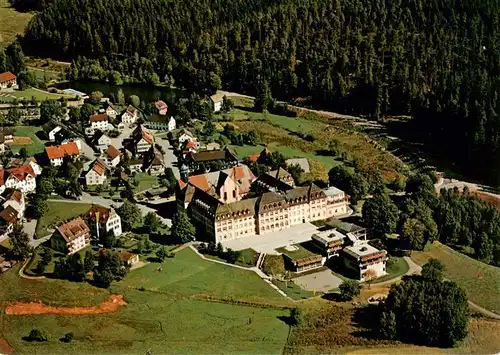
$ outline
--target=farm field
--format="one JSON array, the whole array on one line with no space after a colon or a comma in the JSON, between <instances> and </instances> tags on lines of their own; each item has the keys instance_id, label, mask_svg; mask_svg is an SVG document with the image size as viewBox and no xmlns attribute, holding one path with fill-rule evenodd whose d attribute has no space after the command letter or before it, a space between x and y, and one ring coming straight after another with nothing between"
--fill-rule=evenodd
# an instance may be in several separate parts
<instances>
[{"instance_id":1,"label":"farm field","mask_svg":"<svg viewBox=\"0 0 500 355\"><path fill-rule=\"evenodd\" d=\"M36 236L40 238L46 235L48 229L53 227L53 224L57 222L72 218L87 212L91 206L90 204L82 203L77 203L79 204L64 202L59 202L51 201L48 205L48 210L44 215L38 222L36 230Z\"/></svg>"},{"instance_id":2,"label":"farm field","mask_svg":"<svg viewBox=\"0 0 500 355\"><path fill-rule=\"evenodd\" d=\"M0 48L6 47L10 43L15 39L16 35L23 33L26 26L33 15L30 13L22 13L17 11L10 6L9 0L0 0Z\"/></svg>"},{"instance_id":3,"label":"farm field","mask_svg":"<svg viewBox=\"0 0 500 355\"><path fill-rule=\"evenodd\" d=\"M435 242L423 251L413 251L411 257L417 264L422 265L430 258L435 258L440 260L445 266L445 277L455 282L466 291L468 299L480 306L500 315L500 269L486 264L459 253L444 245L438 242Z\"/></svg>"},{"instance_id":4,"label":"farm field","mask_svg":"<svg viewBox=\"0 0 500 355\"><path fill-rule=\"evenodd\" d=\"M10 144L11 150L15 153L19 152L22 147L26 148L27 152L30 156L43 152L45 148L45 142L47 141L42 140L37 136L37 132L41 131L40 127L30 126L15 126L15 136L23 137L27 137L31 138L31 143L27 144L16 144L15 140L13 144Z\"/></svg>"},{"instance_id":5,"label":"farm field","mask_svg":"<svg viewBox=\"0 0 500 355\"><path fill-rule=\"evenodd\" d=\"M18 315L4 314L0 323L0 341L3 337L18 353L45 353L56 354L79 353L144 353L150 349L153 353L165 353L166 349L172 353L215 353L276 354L281 353L287 339L289 327L284 320L289 314L289 310L281 308L289 303L254 273L202 260L191 249L184 249L173 258L161 263L149 264L128 274L124 280L112 285L111 292L124 296L126 304L113 313L77 315ZM0 295L0 307L4 308L7 301L28 301L39 300L49 305L64 306L95 306L111 297L109 291L95 288L87 284L46 279L40 280L26 280L19 277L18 267L0 277L0 286L8 291ZM32 343L21 340L33 327L47 332L49 340L45 343ZM253 307L231 303L233 299L238 301L261 302L270 304L262 307ZM58 340L69 332L75 333L72 343L65 343ZM153 281L157 287L146 287ZM215 297L215 302L205 299Z\"/></svg>"}]
</instances>

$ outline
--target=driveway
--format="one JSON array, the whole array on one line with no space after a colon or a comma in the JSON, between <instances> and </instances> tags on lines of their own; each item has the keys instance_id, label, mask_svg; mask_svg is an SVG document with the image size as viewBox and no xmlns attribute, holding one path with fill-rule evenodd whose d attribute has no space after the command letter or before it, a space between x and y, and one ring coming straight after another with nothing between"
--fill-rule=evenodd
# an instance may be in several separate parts
<instances>
[{"instance_id":1,"label":"driveway","mask_svg":"<svg viewBox=\"0 0 500 355\"><path fill-rule=\"evenodd\" d=\"M162 131L152 131L153 135L155 135L155 143L161 146L165 153L164 156L164 162L166 167L171 167L177 180L180 179L179 167L177 163L178 163L177 158L174 154L173 148L167 138L166 132Z\"/></svg>"},{"instance_id":2,"label":"driveway","mask_svg":"<svg viewBox=\"0 0 500 355\"><path fill-rule=\"evenodd\" d=\"M241 250L251 248L258 252L269 254L278 255L278 253L274 249L289 245L295 244L311 240L312 235L317 231L317 227L310 223L305 223L277 232L269 233L262 235L255 235L237 239L235 240L223 241L222 244L225 248L230 248L234 250Z\"/></svg>"}]
</instances>

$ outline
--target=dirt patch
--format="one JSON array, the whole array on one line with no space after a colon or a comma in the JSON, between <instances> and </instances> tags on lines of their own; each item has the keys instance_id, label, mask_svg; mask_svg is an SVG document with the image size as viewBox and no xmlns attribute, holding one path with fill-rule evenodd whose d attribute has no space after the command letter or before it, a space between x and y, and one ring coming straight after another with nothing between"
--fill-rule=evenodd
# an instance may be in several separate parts
<instances>
[{"instance_id":1,"label":"dirt patch","mask_svg":"<svg viewBox=\"0 0 500 355\"><path fill-rule=\"evenodd\" d=\"M15 351L15 350L5 339L1 338L0 339L0 354L10 355L14 353Z\"/></svg>"},{"instance_id":2,"label":"dirt patch","mask_svg":"<svg viewBox=\"0 0 500 355\"><path fill-rule=\"evenodd\" d=\"M5 312L8 315L24 315L47 314L56 314L79 315L90 314L111 313L117 311L121 306L125 306L127 304L124 300L122 295L112 295L109 300L100 303L100 305L96 307L58 307L48 306L40 302L30 302L26 303L20 302L12 303L6 307Z\"/></svg>"},{"instance_id":3,"label":"dirt patch","mask_svg":"<svg viewBox=\"0 0 500 355\"><path fill-rule=\"evenodd\" d=\"M31 137L23 136L14 136L13 139L12 143L9 144L12 145L17 145L15 146L22 145L28 145L33 144L33 141Z\"/></svg>"}]
</instances>

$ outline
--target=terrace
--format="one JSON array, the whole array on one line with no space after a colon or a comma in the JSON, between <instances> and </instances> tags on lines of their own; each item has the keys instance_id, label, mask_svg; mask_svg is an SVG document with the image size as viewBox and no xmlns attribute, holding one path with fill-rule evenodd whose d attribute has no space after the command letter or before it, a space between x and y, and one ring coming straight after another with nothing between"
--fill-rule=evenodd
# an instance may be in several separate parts
<instances>
[{"instance_id":1,"label":"terrace","mask_svg":"<svg viewBox=\"0 0 500 355\"><path fill-rule=\"evenodd\" d=\"M307 249L301 244L297 244L295 245L291 245L277 249L276 250L284 255L288 265L297 272L301 272L309 270L323 266L323 257ZM308 247L312 246L307 243L302 243Z\"/></svg>"}]
</instances>

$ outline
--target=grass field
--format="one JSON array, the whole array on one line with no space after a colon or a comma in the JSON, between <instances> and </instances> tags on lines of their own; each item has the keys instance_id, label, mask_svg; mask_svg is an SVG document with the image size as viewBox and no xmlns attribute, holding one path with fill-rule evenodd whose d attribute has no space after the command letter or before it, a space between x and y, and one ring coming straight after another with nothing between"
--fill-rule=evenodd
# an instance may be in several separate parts
<instances>
[{"instance_id":1,"label":"grass field","mask_svg":"<svg viewBox=\"0 0 500 355\"><path fill-rule=\"evenodd\" d=\"M30 13L21 13L10 7L9 0L0 0L0 48L6 47L10 43L15 39L16 35L23 33L26 26L33 15Z\"/></svg>"},{"instance_id":2,"label":"grass field","mask_svg":"<svg viewBox=\"0 0 500 355\"><path fill-rule=\"evenodd\" d=\"M32 156L36 154L44 151L45 147L45 141L40 139L36 134L37 132L41 131L40 127L30 126L15 126L15 136L21 136L30 137L32 141L32 144L22 145L16 145L12 144L10 145L12 152L17 153L22 147L26 148L28 155Z\"/></svg>"},{"instance_id":3,"label":"grass field","mask_svg":"<svg viewBox=\"0 0 500 355\"><path fill-rule=\"evenodd\" d=\"M409 266L405 259L401 257L392 257L391 255L390 259L394 261L389 263L388 262L387 271L388 275L373 280L373 283L383 282L384 281L399 277L408 272L409 268Z\"/></svg>"},{"instance_id":4,"label":"grass field","mask_svg":"<svg viewBox=\"0 0 500 355\"><path fill-rule=\"evenodd\" d=\"M158 178L155 176L150 175L146 173L136 173L134 176L134 180L139 183L138 184L135 188L134 186L134 191L137 193L147 190L153 187L158 185Z\"/></svg>"},{"instance_id":5,"label":"grass field","mask_svg":"<svg viewBox=\"0 0 500 355\"><path fill-rule=\"evenodd\" d=\"M175 258L168 259L161 265L162 271L158 271L158 264L149 264L131 273L121 282L116 286L122 288L143 288L150 291L164 292L175 297L194 297L203 298L207 296L251 302L257 302L269 304L282 304L286 301L280 295L253 272L203 260L190 249L186 248L178 253Z\"/></svg>"},{"instance_id":6,"label":"grass field","mask_svg":"<svg viewBox=\"0 0 500 355\"><path fill-rule=\"evenodd\" d=\"M73 218L86 212L90 209L91 205L84 203L77 203L59 202L51 201L48 205L48 210L44 215L38 222L36 230L36 235L39 239L47 234L47 229L51 228L54 224L67 219Z\"/></svg>"},{"instance_id":7,"label":"grass field","mask_svg":"<svg viewBox=\"0 0 500 355\"><path fill-rule=\"evenodd\" d=\"M314 296L314 293L312 291L308 291L303 289L299 286L293 282L291 281L286 282L275 279L272 280L272 281L274 285L275 285L288 295L291 299L297 300L306 299Z\"/></svg>"},{"instance_id":8,"label":"grass field","mask_svg":"<svg viewBox=\"0 0 500 355\"><path fill-rule=\"evenodd\" d=\"M433 258L439 259L445 266L445 277L455 282L467 292L468 299L482 307L483 307L500 315L500 268L488 265L459 253L438 242L436 242L426 248L426 250L421 252L413 251L411 257L418 265L423 265L428 259Z\"/></svg>"},{"instance_id":9,"label":"grass field","mask_svg":"<svg viewBox=\"0 0 500 355\"><path fill-rule=\"evenodd\" d=\"M8 93L20 99L24 98L28 100L34 98L38 101L42 101L47 99L52 100L57 100L64 97L71 99L75 97L71 95L66 95L55 93L51 93L40 89L32 88L27 88L21 91L19 90L15 90Z\"/></svg>"},{"instance_id":10,"label":"grass field","mask_svg":"<svg viewBox=\"0 0 500 355\"><path fill-rule=\"evenodd\" d=\"M35 75L39 80L43 80L45 82L50 82L51 80L55 80L59 79L62 74L61 72L51 70L42 68L34 68L30 67L29 66L28 71L34 73Z\"/></svg>"},{"instance_id":11,"label":"grass field","mask_svg":"<svg viewBox=\"0 0 500 355\"><path fill-rule=\"evenodd\" d=\"M183 249L174 259L168 259L162 264L149 264L128 274L124 280L113 285L110 291L123 295L127 304L115 313L71 316L65 315L3 315L0 324L0 340L3 336L18 353L66 354L71 353L146 353L149 349L154 354L164 353L271 354L281 354L290 328L282 319L289 314L288 310L270 306L258 307L232 304L231 299L269 303L281 306L289 304L284 298L252 272L202 260L191 249ZM17 272L18 268L0 277L1 301L25 300L38 300L55 305L94 305L108 298L108 291L97 289L89 285L48 279L34 281L21 279ZM44 343L31 343L21 340L33 327L47 332L50 341ZM64 343L58 340L69 332L73 332L75 336L71 343ZM202 300L208 297L224 299L229 303ZM144 291L136 290L141 286L146 287ZM156 271L160 265L163 271Z\"/></svg>"}]
</instances>

